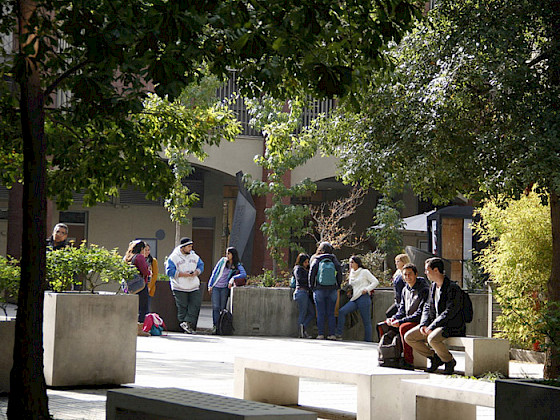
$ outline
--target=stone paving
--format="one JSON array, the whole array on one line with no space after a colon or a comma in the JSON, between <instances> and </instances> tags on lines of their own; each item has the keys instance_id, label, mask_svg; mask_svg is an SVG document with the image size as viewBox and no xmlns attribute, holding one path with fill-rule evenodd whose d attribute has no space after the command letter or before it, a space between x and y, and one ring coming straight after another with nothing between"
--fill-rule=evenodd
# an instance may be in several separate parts
<instances>
[{"instance_id":1,"label":"stone paving","mask_svg":"<svg viewBox=\"0 0 560 420\"><path fill-rule=\"evenodd\" d=\"M266 354L271 357L289 354L296 358L322 357L331 360L333 364L342 366L349 361L366 364L377 363L377 347L376 343L319 341L289 338L225 337L199 334L193 335L171 333L161 337L139 337L137 348L137 367L135 383L125 386L144 387L175 387L228 396L233 396L233 363L235 356L247 356L253 354ZM106 387L100 389L48 390L50 414L56 419L105 420ZM300 383L300 404L356 414L356 386L302 379ZM510 376L515 377L542 377L543 365L513 362L510 365ZM493 409L479 407L476 414L479 419L494 419ZM0 419L6 419L7 396L0 396ZM464 370L463 352L453 352L458 362L457 370ZM202 324L210 323L209 308L203 308Z\"/></svg>"}]
</instances>

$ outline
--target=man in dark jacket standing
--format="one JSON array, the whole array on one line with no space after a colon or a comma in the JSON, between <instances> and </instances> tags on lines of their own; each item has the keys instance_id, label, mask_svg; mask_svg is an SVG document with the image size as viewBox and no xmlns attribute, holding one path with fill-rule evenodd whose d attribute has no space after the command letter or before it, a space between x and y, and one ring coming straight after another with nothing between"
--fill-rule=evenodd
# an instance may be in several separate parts
<instances>
[{"instance_id":1,"label":"man in dark jacket standing","mask_svg":"<svg viewBox=\"0 0 560 420\"><path fill-rule=\"evenodd\" d=\"M465 336L466 328L463 312L462 292L456 282L451 282L444 272L443 260L437 257L426 260L425 271L428 278L433 282L430 288L428 300L424 307L420 324L405 334L405 341L416 351L430 360L430 365L425 371L430 372L435 372L439 366L445 364L444 373L449 374L453 373L456 362L443 341L448 337L455 336Z\"/></svg>"}]
</instances>

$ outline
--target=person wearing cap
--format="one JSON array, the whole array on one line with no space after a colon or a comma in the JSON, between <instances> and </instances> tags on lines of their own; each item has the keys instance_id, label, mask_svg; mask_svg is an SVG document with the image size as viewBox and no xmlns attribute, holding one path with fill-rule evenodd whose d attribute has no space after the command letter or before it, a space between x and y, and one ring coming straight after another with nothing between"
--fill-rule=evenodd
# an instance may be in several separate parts
<instances>
[{"instance_id":1,"label":"person wearing cap","mask_svg":"<svg viewBox=\"0 0 560 420\"><path fill-rule=\"evenodd\" d=\"M170 284L177 308L177 316L181 327L187 334L194 334L196 330L202 299L199 276L204 271L204 264L201 258L197 255L193 249L193 242L190 238L186 237L180 240L180 244L175 248L165 263L166 274L170 279Z\"/></svg>"}]
</instances>

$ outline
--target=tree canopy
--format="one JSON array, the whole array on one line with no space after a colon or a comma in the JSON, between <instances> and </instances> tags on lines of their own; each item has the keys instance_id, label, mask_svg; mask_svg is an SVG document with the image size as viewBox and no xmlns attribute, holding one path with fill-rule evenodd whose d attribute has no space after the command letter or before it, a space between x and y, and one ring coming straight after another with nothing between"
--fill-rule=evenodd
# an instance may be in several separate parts
<instances>
[{"instance_id":1,"label":"tree canopy","mask_svg":"<svg viewBox=\"0 0 560 420\"><path fill-rule=\"evenodd\" d=\"M14 153L13 165L23 160L22 177L2 173L2 179L12 181L23 179L23 232L21 286L19 291L14 366L11 375L11 395L8 411L9 418L49 418L42 364L42 305L45 259L47 168L56 168L66 180L65 190L79 189L86 181L92 201L115 189L114 173L128 164L126 175L118 173L120 180L137 184L149 194L155 184L171 186L174 178L164 171L165 176L144 180L134 174L137 164L156 164L149 140L146 148L123 133L133 133L131 115L141 111L143 101L150 90L173 101L188 82L196 80L205 63L213 74L221 75L236 69L245 91L269 90L276 95L288 95L301 90L322 95L344 95L355 91L362 80L367 82L370 69L384 64L383 51L388 43L400 39L415 12L410 2L398 0L345 0L333 3L329 0L243 1L92 0L77 2L54 0L11 0L0 5L0 35L4 38L15 32L14 48L2 47L0 65L0 92L11 92L7 104L2 99L0 131L3 139L21 138L21 151L17 140L7 150ZM11 133L5 118L21 121L19 133ZM45 134L46 123L62 135L47 141ZM55 104L54 97L58 92L70 92L68 100ZM73 154L59 153L62 147Z\"/></svg>"},{"instance_id":2,"label":"tree canopy","mask_svg":"<svg viewBox=\"0 0 560 420\"><path fill-rule=\"evenodd\" d=\"M534 185L543 198L550 201L554 256L546 293L550 301L560 301L560 262L556 263L560 250L560 208L557 203L560 190L560 154L558 105L560 89L560 9L558 1L525 0L514 2L495 0L442 0L399 46L393 49L396 69L391 79L366 92L361 113L341 111L338 117L323 124L330 137L327 147L338 153L342 160L341 173L345 180L371 184L382 190L409 185L420 197L431 198L436 204L446 202L461 193L474 198L500 194L515 198ZM556 378L560 373L560 359L547 352L545 375Z\"/></svg>"}]
</instances>

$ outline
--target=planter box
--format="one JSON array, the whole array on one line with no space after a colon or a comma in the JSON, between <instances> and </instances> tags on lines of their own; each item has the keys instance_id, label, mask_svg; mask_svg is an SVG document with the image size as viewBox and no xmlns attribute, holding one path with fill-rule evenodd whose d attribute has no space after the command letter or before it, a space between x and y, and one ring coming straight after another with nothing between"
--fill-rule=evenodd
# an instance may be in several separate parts
<instances>
[{"instance_id":1,"label":"planter box","mask_svg":"<svg viewBox=\"0 0 560 420\"><path fill-rule=\"evenodd\" d=\"M44 347L44 373L47 386L57 387L68 386L80 386L133 383L135 381L138 299L137 295L93 294L89 292L75 293L60 293L46 292L44 296L44 320L43 325Z\"/></svg>"},{"instance_id":2,"label":"planter box","mask_svg":"<svg viewBox=\"0 0 560 420\"><path fill-rule=\"evenodd\" d=\"M14 320L0 321L0 341L2 344L2 350L0 353L0 393L9 392L10 390L10 373L13 363L13 354L15 331L15 318Z\"/></svg>"},{"instance_id":3,"label":"planter box","mask_svg":"<svg viewBox=\"0 0 560 420\"><path fill-rule=\"evenodd\" d=\"M495 403L495 420L517 420L521 419L542 420L547 420L558 418L558 413L560 413L560 388L541 384L530 379L522 379L518 380L496 380Z\"/></svg>"},{"instance_id":4,"label":"planter box","mask_svg":"<svg viewBox=\"0 0 560 420\"><path fill-rule=\"evenodd\" d=\"M232 300L234 320L235 335L256 336L278 336L297 337L297 322L298 312L297 305L292 299L293 289L287 288L249 287L232 288ZM467 325L467 334L471 335L486 336L487 330L488 298L486 294L470 294L473 303L475 315L473 322ZM372 318L373 330L373 340L378 341L375 325L386 319L385 312L393 302L394 296L393 289L376 289L373 298ZM363 341L364 333L363 324L360 317L359 322L352 327L343 331L343 340ZM317 334L316 326L313 322L309 329L310 334Z\"/></svg>"}]
</instances>

